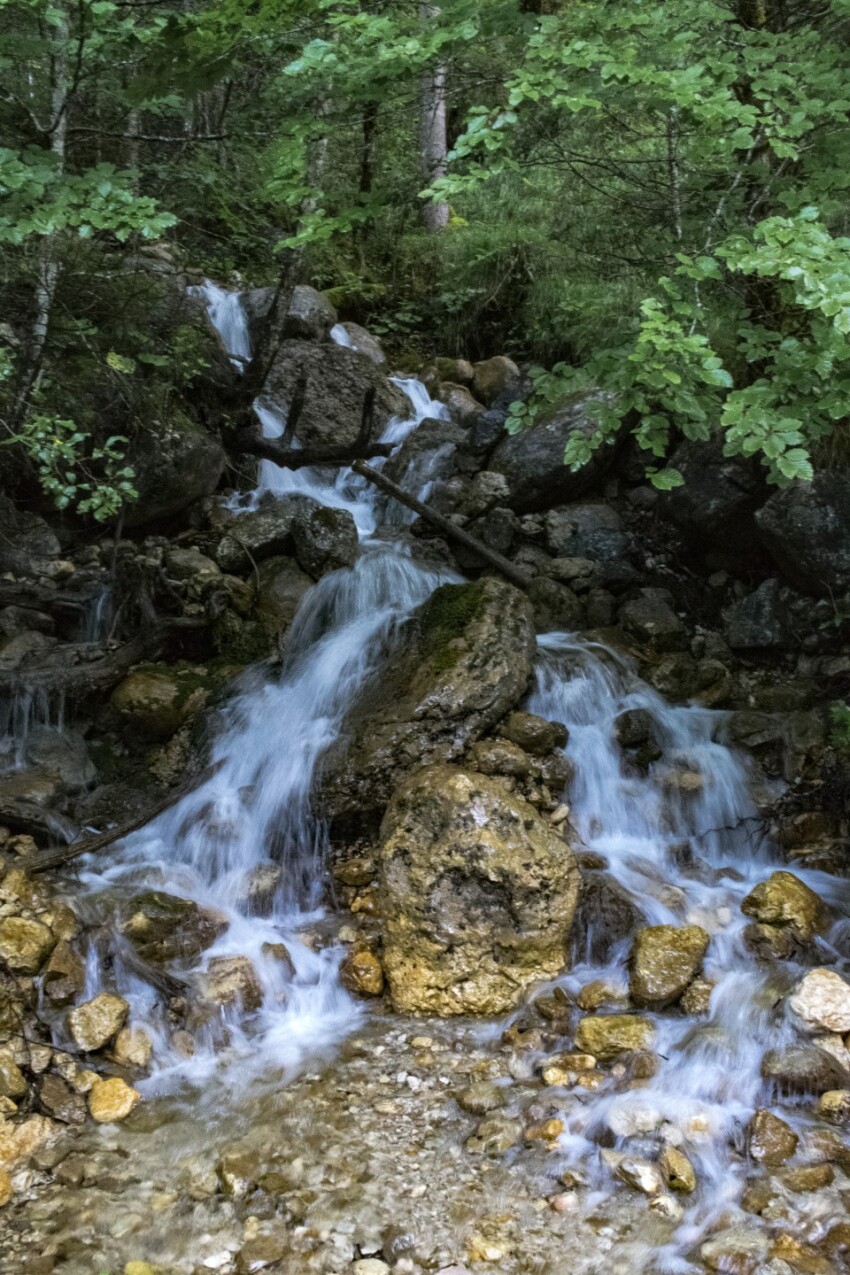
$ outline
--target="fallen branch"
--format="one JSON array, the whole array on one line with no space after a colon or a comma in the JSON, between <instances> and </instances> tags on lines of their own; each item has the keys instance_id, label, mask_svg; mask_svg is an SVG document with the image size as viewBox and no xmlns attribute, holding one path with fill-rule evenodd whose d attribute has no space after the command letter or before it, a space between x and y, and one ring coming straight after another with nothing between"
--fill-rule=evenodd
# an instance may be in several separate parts
<instances>
[{"instance_id":1,"label":"fallen branch","mask_svg":"<svg viewBox=\"0 0 850 1275\"><path fill-rule=\"evenodd\" d=\"M444 534L478 555L483 561L492 566L518 587L526 590L530 583L529 577L506 558L488 547L475 537L443 515L438 513L410 494L382 473L361 460L356 460L353 464L354 471L436 527Z\"/></svg>"},{"instance_id":2,"label":"fallen branch","mask_svg":"<svg viewBox=\"0 0 850 1275\"><path fill-rule=\"evenodd\" d=\"M78 828L64 817L32 802L21 800L0 799L0 822L15 831L32 834L33 830L53 836L61 835L69 840L78 835Z\"/></svg>"},{"instance_id":3,"label":"fallen branch","mask_svg":"<svg viewBox=\"0 0 850 1275\"><path fill-rule=\"evenodd\" d=\"M167 796L142 814L110 830L68 845L50 847L38 855L24 860L27 872L38 873L63 865L79 857L102 850L145 826L204 783L221 769L222 761L206 768L202 773Z\"/></svg>"}]
</instances>

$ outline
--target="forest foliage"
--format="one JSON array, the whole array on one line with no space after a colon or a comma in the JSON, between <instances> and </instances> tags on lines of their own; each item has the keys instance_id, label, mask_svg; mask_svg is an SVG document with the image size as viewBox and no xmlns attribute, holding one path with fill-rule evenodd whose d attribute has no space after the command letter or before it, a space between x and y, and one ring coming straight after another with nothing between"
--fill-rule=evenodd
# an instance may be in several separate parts
<instances>
[{"instance_id":1,"label":"forest foliage","mask_svg":"<svg viewBox=\"0 0 850 1275\"><path fill-rule=\"evenodd\" d=\"M157 335L156 297L147 286L125 287L127 263L164 238L179 260L226 281L272 282L295 253L303 278L327 289L343 315L370 325L399 354L457 353L477 358L504 351L531 366L532 396L513 406L508 427L521 428L583 385L616 391L595 437L575 443L565 462L578 467L628 419L659 487L681 481L668 459L677 439L723 430L728 454L759 455L772 482L811 477L814 466L846 463L850 368L850 89L847 60L850 0L481 0L255 0L189 0L0 0L0 262L7 301L0 340L4 445L24 449L56 503L110 518L134 492L122 445L189 377L172 345L191 343L184 330ZM447 132L445 162L427 171L421 145L423 85L442 86Z\"/></svg>"}]
</instances>

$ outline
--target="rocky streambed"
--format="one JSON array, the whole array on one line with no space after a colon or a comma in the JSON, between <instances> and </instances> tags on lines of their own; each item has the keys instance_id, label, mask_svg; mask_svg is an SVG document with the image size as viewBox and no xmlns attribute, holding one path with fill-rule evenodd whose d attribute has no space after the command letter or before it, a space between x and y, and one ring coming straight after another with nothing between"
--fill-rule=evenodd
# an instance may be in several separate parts
<instances>
[{"instance_id":1,"label":"rocky streambed","mask_svg":"<svg viewBox=\"0 0 850 1275\"><path fill-rule=\"evenodd\" d=\"M850 1088L846 765L829 711L849 682L840 626L828 592L844 587L841 477L769 497L749 468L703 451L699 495L693 485L662 499L645 487L624 440L578 476L562 468L564 442L593 425L593 395L518 438L503 433L506 404L523 392L521 371L505 357L474 366L439 359L421 378L385 378L384 352L315 293L301 288L257 415L266 439L280 438L296 387L304 396L297 439L307 446L357 436L364 390L373 389L388 474L508 558L526 587L481 571L481 563L347 470L285 469L263 460L258 485L217 493L220 465L182 505L151 513L152 525L111 544L65 545L38 516L10 511L1 673L7 678L8 734L0 809L0 1271L417 1275L418 1272L830 1272L848 1270ZM238 366L250 357L252 324L268 298L206 287L211 322ZM126 834L76 863L40 872L42 847L80 829L127 822ZM166 468L201 439L195 428L157 462ZM825 533L813 545L803 529L820 515ZM159 484L180 505L179 472Z\"/></svg>"}]
</instances>

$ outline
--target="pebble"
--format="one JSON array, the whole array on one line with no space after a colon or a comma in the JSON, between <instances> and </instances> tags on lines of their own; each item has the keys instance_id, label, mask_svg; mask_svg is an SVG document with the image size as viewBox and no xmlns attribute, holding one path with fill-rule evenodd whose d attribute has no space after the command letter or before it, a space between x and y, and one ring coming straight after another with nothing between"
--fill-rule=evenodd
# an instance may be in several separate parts
<instances>
[{"instance_id":1,"label":"pebble","mask_svg":"<svg viewBox=\"0 0 850 1275\"><path fill-rule=\"evenodd\" d=\"M0 1168L0 1209L8 1204L12 1198L14 1192L11 1179L8 1173L4 1170Z\"/></svg>"},{"instance_id":2,"label":"pebble","mask_svg":"<svg viewBox=\"0 0 850 1275\"><path fill-rule=\"evenodd\" d=\"M112 1123L126 1119L141 1100L141 1094L117 1076L106 1080L99 1079L93 1084L88 1098L89 1110L92 1117L97 1123Z\"/></svg>"},{"instance_id":3,"label":"pebble","mask_svg":"<svg viewBox=\"0 0 850 1275\"><path fill-rule=\"evenodd\" d=\"M353 1275L388 1275L391 1269L389 1265L381 1259L371 1258L357 1260L352 1266Z\"/></svg>"},{"instance_id":4,"label":"pebble","mask_svg":"<svg viewBox=\"0 0 850 1275\"><path fill-rule=\"evenodd\" d=\"M648 1161L630 1157L624 1157L617 1166L616 1171L617 1175L628 1185L648 1196L656 1196L661 1194L664 1184L661 1172L656 1165Z\"/></svg>"}]
</instances>

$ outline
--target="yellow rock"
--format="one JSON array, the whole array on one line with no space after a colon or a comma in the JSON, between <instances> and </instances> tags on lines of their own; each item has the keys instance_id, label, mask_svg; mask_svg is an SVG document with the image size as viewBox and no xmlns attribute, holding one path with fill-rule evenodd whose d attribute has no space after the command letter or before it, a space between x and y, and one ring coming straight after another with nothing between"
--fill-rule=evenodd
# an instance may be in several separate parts
<instances>
[{"instance_id":1,"label":"yellow rock","mask_svg":"<svg viewBox=\"0 0 850 1275\"><path fill-rule=\"evenodd\" d=\"M16 1124L6 1121L0 1122L0 1169L11 1170L27 1160L40 1148L58 1136L61 1127L48 1118L36 1115Z\"/></svg>"},{"instance_id":2,"label":"yellow rock","mask_svg":"<svg viewBox=\"0 0 850 1275\"><path fill-rule=\"evenodd\" d=\"M8 1174L4 1170L0 1170L0 1208L4 1207L11 1199L13 1195L13 1189L11 1180Z\"/></svg>"},{"instance_id":3,"label":"yellow rock","mask_svg":"<svg viewBox=\"0 0 850 1275\"><path fill-rule=\"evenodd\" d=\"M384 974L379 958L368 947L355 947L348 954L342 963L340 970L341 981L348 990L356 994L371 997L382 995L384 985Z\"/></svg>"},{"instance_id":4,"label":"yellow rock","mask_svg":"<svg viewBox=\"0 0 850 1275\"><path fill-rule=\"evenodd\" d=\"M125 1119L134 1109L141 1099L140 1093L118 1077L95 1081L88 1097L89 1110L94 1120L99 1123L112 1123Z\"/></svg>"},{"instance_id":5,"label":"yellow rock","mask_svg":"<svg viewBox=\"0 0 850 1275\"><path fill-rule=\"evenodd\" d=\"M149 1034L141 1027L131 1025L120 1030L114 1041L113 1050L116 1061L123 1065L144 1070L150 1065L153 1051L153 1045Z\"/></svg>"},{"instance_id":6,"label":"yellow rock","mask_svg":"<svg viewBox=\"0 0 850 1275\"><path fill-rule=\"evenodd\" d=\"M125 1263L124 1270L124 1275L156 1275L155 1268L145 1261L139 1260L133 1260Z\"/></svg>"}]
</instances>

